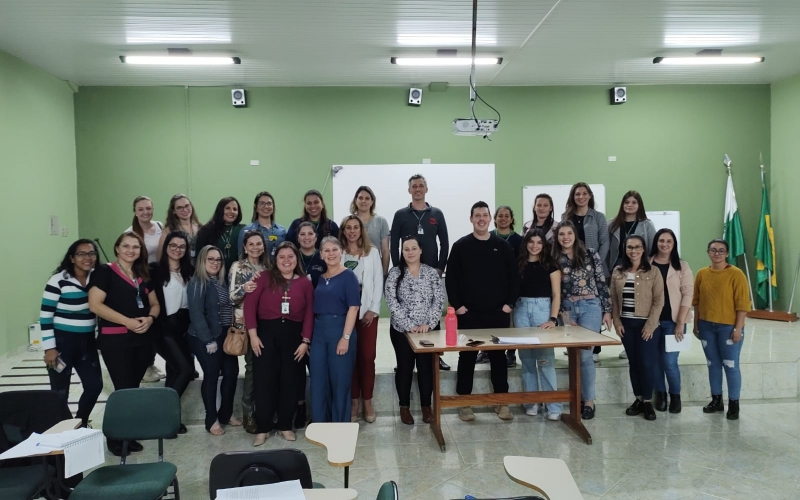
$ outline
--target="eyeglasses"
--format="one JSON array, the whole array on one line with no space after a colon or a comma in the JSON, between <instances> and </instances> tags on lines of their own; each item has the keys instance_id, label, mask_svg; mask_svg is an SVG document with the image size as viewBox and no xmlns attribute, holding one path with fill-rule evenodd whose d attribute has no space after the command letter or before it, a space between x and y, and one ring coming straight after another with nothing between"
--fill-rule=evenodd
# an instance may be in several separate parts
<instances>
[{"instance_id":1,"label":"eyeglasses","mask_svg":"<svg viewBox=\"0 0 800 500\"><path fill-rule=\"evenodd\" d=\"M177 206L175 207L175 211L182 211L189 210L191 207L191 205L186 205L182 206Z\"/></svg>"},{"instance_id":2,"label":"eyeglasses","mask_svg":"<svg viewBox=\"0 0 800 500\"><path fill-rule=\"evenodd\" d=\"M206 261L213 263L222 263L224 259L220 258L216 258L210 257L206 259L208 260Z\"/></svg>"},{"instance_id":3,"label":"eyeglasses","mask_svg":"<svg viewBox=\"0 0 800 500\"><path fill-rule=\"evenodd\" d=\"M267 207L274 206L274 204L272 201L268 201L264 202L265 201L259 201L257 204L258 207Z\"/></svg>"},{"instance_id":4,"label":"eyeglasses","mask_svg":"<svg viewBox=\"0 0 800 500\"><path fill-rule=\"evenodd\" d=\"M640 246L626 246L626 250L631 251L641 251L643 250L643 246L639 245Z\"/></svg>"},{"instance_id":5,"label":"eyeglasses","mask_svg":"<svg viewBox=\"0 0 800 500\"><path fill-rule=\"evenodd\" d=\"M92 259L97 257L97 253L93 251L89 251L91 252L79 252L75 254L76 257L80 259L84 259L88 258Z\"/></svg>"},{"instance_id":6,"label":"eyeglasses","mask_svg":"<svg viewBox=\"0 0 800 500\"><path fill-rule=\"evenodd\" d=\"M187 247L186 245L179 245L171 243L168 246L169 249L174 250L184 251L188 248Z\"/></svg>"},{"instance_id":7,"label":"eyeglasses","mask_svg":"<svg viewBox=\"0 0 800 500\"><path fill-rule=\"evenodd\" d=\"M708 253L714 255L719 254L723 254L727 253L727 250L725 249L720 249L712 248L707 250Z\"/></svg>"}]
</instances>

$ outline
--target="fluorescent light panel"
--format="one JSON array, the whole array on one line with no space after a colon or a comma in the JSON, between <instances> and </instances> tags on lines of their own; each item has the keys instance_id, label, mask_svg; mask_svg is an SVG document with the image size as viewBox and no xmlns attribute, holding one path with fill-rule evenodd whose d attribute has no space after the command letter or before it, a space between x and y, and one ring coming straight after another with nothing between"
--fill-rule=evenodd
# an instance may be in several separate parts
<instances>
[{"instance_id":1,"label":"fluorescent light panel","mask_svg":"<svg viewBox=\"0 0 800 500\"><path fill-rule=\"evenodd\" d=\"M186 66L208 66L225 65L240 64L241 60L237 57L196 56L120 56L120 60L124 63L138 65L163 65Z\"/></svg>"},{"instance_id":2,"label":"fluorescent light panel","mask_svg":"<svg viewBox=\"0 0 800 500\"><path fill-rule=\"evenodd\" d=\"M653 64L678 65L735 65L759 63L764 61L765 57L736 57L714 56L695 56L693 57L658 57L653 60Z\"/></svg>"},{"instance_id":3,"label":"fluorescent light panel","mask_svg":"<svg viewBox=\"0 0 800 500\"><path fill-rule=\"evenodd\" d=\"M472 63L472 58L466 57L392 57L390 63L403 66L470 66ZM502 63L503 58L491 57L475 57L475 65L497 65Z\"/></svg>"}]
</instances>

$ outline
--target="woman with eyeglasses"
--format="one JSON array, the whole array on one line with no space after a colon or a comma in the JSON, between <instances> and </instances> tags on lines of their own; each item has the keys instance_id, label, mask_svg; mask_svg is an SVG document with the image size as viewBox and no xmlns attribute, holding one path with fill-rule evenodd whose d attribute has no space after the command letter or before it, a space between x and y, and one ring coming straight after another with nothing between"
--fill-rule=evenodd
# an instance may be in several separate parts
<instances>
[{"instance_id":1,"label":"woman with eyeglasses","mask_svg":"<svg viewBox=\"0 0 800 500\"><path fill-rule=\"evenodd\" d=\"M256 288L256 279L258 275L270 267L270 257L266 250L267 244L261 231L255 229L243 231L243 249L241 253L241 259L233 264L229 273L230 291L230 298L233 308L233 327L245 332L243 309L246 295L253 292ZM256 432L256 424L254 412L253 386L253 350L251 345L245 355L245 371L242 394L242 405L243 419L245 431L252 434Z\"/></svg>"},{"instance_id":2,"label":"woman with eyeglasses","mask_svg":"<svg viewBox=\"0 0 800 500\"><path fill-rule=\"evenodd\" d=\"M352 270L347 269L342 262L343 245L336 237L328 236L322 240L320 251L327 266L326 272L322 275L314 293L313 309L315 316L313 335L314 343L310 353L311 396L312 418L314 422L350 422L351 390L356 353L357 337L355 327L358 319L361 301L358 279Z\"/></svg>"},{"instance_id":3,"label":"woman with eyeglasses","mask_svg":"<svg viewBox=\"0 0 800 500\"><path fill-rule=\"evenodd\" d=\"M313 189L306 192L304 196L304 206L302 216L292 222L287 232L286 240L291 242L298 246L297 232L299 225L303 222L310 222L315 229L317 236L317 243L316 248L320 249L320 242L327 236L339 237L339 228L337 224L328 218L326 209L322 195L319 191Z\"/></svg>"},{"instance_id":4,"label":"woman with eyeglasses","mask_svg":"<svg viewBox=\"0 0 800 500\"><path fill-rule=\"evenodd\" d=\"M600 256L595 250L586 247L578 237L575 225L569 221L564 221L556 228L556 238L553 244L553 255L556 259L562 272L561 295L561 307L564 323L581 326L594 332L600 332L603 325L610 328L611 324L611 303ZM595 417L595 388L596 370L591 349L581 349L581 407L582 419L587 420Z\"/></svg>"},{"instance_id":5,"label":"woman with eyeglasses","mask_svg":"<svg viewBox=\"0 0 800 500\"><path fill-rule=\"evenodd\" d=\"M154 212L153 204L150 198L146 196L137 196L133 202L133 209L134 215L132 225L124 231L127 232L134 232L143 239L148 263L153 263L158 261L158 245L162 235L164 226L161 222L152 220Z\"/></svg>"},{"instance_id":6,"label":"woman with eyeglasses","mask_svg":"<svg viewBox=\"0 0 800 500\"><path fill-rule=\"evenodd\" d=\"M659 321L661 334L659 348L659 363L655 378L655 409L662 412L667 410L667 387L665 379L669 386L669 413L681 413L681 378L678 363L679 351L670 352L666 351L666 338L672 334L677 342L683 341L686 329L685 325L690 318L694 289L692 272L687 262L680 259L677 247L677 240L672 230L665 228L656 232L650 254L650 263L659 270L665 283L664 287L665 299Z\"/></svg>"},{"instance_id":7,"label":"woman with eyeglasses","mask_svg":"<svg viewBox=\"0 0 800 500\"><path fill-rule=\"evenodd\" d=\"M197 248L203 248L207 246L214 246L220 251L224 261L224 269L230 269L239 256L237 245L239 235L243 227L241 223L242 215L238 200L234 197L225 197L219 201L212 217L200 230L196 242ZM224 282L228 276L222 276Z\"/></svg>"},{"instance_id":8,"label":"woman with eyeglasses","mask_svg":"<svg viewBox=\"0 0 800 500\"><path fill-rule=\"evenodd\" d=\"M229 290L226 284L223 254L218 248L210 245L202 247L198 255L195 273L188 285L188 296L190 319L188 341L191 350L200 364L204 373L201 388L202 398L205 408L205 428L211 435L220 436L225 433L222 425L241 426L242 422L233 416L234 396L239 369L237 357L226 354L222 348L225 337L233 319ZM220 404L217 408L217 389L219 383ZM223 379L219 382L220 372Z\"/></svg>"},{"instance_id":9,"label":"woman with eyeglasses","mask_svg":"<svg viewBox=\"0 0 800 500\"><path fill-rule=\"evenodd\" d=\"M176 194L171 198L168 209L164 230L158 245L158 255L161 256L164 245L164 241L169 233L177 231L183 232L187 240L187 251L189 255L191 264L194 265L196 254L196 239L201 226L193 205L189 198L183 194Z\"/></svg>"},{"instance_id":10,"label":"woman with eyeglasses","mask_svg":"<svg viewBox=\"0 0 800 500\"><path fill-rule=\"evenodd\" d=\"M524 223L522 231L523 235L532 230L537 228L543 231L546 237L547 241L552 242L554 238L553 230L555 226L554 211L554 205L551 195L544 193L537 195L534 201L533 212L533 219Z\"/></svg>"},{"instance_id":11,"label":"woman with eyeglasses","mask_svg":"<svg viewBox=\"0 0 800 500\"><path fill-rule=\"evenodd\" d=\"M387 220L383 217L375 213L376 199L374 192L369 186L360 186L357 190L350 206L350 213L357 216L362 222L369 237L371 244L377 249L380 254L383 272L383 277L387 275L389 269L390 257L390 229Z\"/></svg>"},{"instance_id":12,"label":"woman with eyeglasses","mask_svg":"<svg viewBox=\"0 0 800 500\"><path fill-rule=\"evenodd\" d=\"M296 408L297 385L301 367L304 375L305 366L300 363L308 354L313 332L313 287L305 277L299 262L297 248L290 242L283 242L277 248L275 265L269 270L262 273L256 281L256 289L245 297L245 320L253 352L257 430L253 446L263 445L275 427L287 442L297 440L292 427L292 418L296 411L301 412L305 418L305 408ZM277 423L273 419L277 412Z\"/></svg>"},{"instance_id":13,"label":"woman with eyeglasses","mask_svg":"<svg viewBox=\"0 0 800 500\"><path fill-rule=\"evenodd\" d=\"M61 262L45 286L40 313L40 322L42 334L42 348L45 352L44 361L48 369L51 389L61 394L66 399L69 393L73 368L80 379L83 391L79 400L76 417L81 419L81 426L86 427L91 413L102 390L103 384L96 344L95 333L96 318L89 308L88 295L89 281L96 267L98 252L94 241L87 239L80 239L71 244Z\"/></svg>"},{"instance_id":14,"label":"woman with eyeglasses","mask_svg":"<svg viewBox=\"0 0 800 500\"><path fill-rule=\"evenodd\" d=\"M659 327L659 320L664 301L664 282L659 270L651 266L644 253L646 246L644 238L638 235L630 235L625 240L625 251L621 265L617 266L612 273L610 289L613 319L616 333L621 339L629 361L629 374L633 393L636 399L626 411L626 415L633 416L643 414L645 419L649 421L656 420L656 414L652 402L655 369L659 364L659 349L661 333Z\"/></svg>"},{"instance_id":15,"label":"woman with eyeglasses","mask_svg":"<svg viewBox=\"0 0 800 500\"><path fill-rule=\"evenodd\" d=\"M358 321L356 325L357 341L356 360L351 389L351 421L358 421L359 398L363 398L364 408L364 419L369 423L375 422L376 417L372 404L375 376L375 364L378 324L383 288L383 276L380 254L370 241L363 223L357 215L350 215L342 221L343 231L339 238L344 248L342 260L344 266L355 273L361 292L361 307Z\"/></svg>"},{"instance_id":16,"label":"woman with eyeglasses","mask_svg":"<svg viewBox=\"0 0 800 500\"><path fill-rule=\"evenodd\" d=\"M118 237L114 245L115 261L98 267L93 273L88 294L90 310L99 318L99 334L97 338L97 346L102 355L115 390L138 388L152 358L156 338L155 331L151 328L161 309L156 293L152 288L144 243L138 233L126 232ZM112 454L120 456L122 452L122 441L107 440L107 445ZM131 440L127 449L132 452L142 451L142 445Z\"/></svg>"},{"instance_id":17,"label":"woman with eyeglasses","mask_svg":"<svg viewBox=\"0 0 800 500\"><path fill-rule=\"evenodd\" d=\"M726 416L728 420L737 420L739 416L739 400L741 388L740 354L744 339L745 319L751 308L747 279L740 269L728 263L729 253L728 243L722 239L716 239L709 242L707 251L712 265L699 270L695 278L692 304L694 308L694 318L693 333L701 341L708 364L709 380L711 391L711 402L702 409L705 414L725 411L722 396L722 373L724 369L728 388L729 406Z\"/></svg>"},{"instance_id":18,"label":"woman with eyeglasses","mask_svg":"<svg viewBox=\"0 0 800 500\"><path fill-rule=\"evenodd\" d=\"M173 388L181 398L193 377L194 364L186 337L189 325L189 314L187 292L187 286L194 272L194 267L191 263L188 236L179 230L165 234L164 247L159 262L150 266L153 287L159 300L159 304L163 304L162 310L156 322L159 332L156 344L156 352L166 361L166 372L165 387ZM182 422L178 433L183 434L188 431Z\"/></svg>"},{"instance_id":19,"label":"woman with eyeglasses","mask_svg":"<svg viewBox=\"0 0 800 500\"><path fill-rule=\"evenodd\" d=\"M307 221L299 224L297 231L300 255L300 263L308 279L312 282L313 288L317 287L320 276L327 271L327 267L316 245L317 237L315 229L312 223Z\"/></svg>"},{"instance_id":20,"label":"woman with eyeglasses","mask_svg":"<svg viewBox=\"0 0 800 500\"><path fill-rule=\"evenodd\" d=\"M256 195L253 205L253 212L251 220L251 224L245 226L239 235L238 244L238 251L241 255L244 245L244 236L246 231L258 231L262 234L266 244L265 251L270 261L274 261L276 253L277 247L286 239L287 231L285 227L275 221L275 204L274 199L270 193L266 191L262 191Z\"/></svg>"}]
</instances>

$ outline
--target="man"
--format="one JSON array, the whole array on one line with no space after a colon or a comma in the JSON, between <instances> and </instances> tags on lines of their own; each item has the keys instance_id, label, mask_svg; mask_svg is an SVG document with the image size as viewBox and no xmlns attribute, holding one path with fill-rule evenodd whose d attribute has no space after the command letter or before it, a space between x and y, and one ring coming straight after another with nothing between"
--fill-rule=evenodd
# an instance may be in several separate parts
<instances>
[{"instance_id":1,"label":"man","mask_svg":"<svg viewBox=\"0 0 800 500\"><path fill-rule=\"evenodd\" d=\"M508 328L510 324L510 314L519 294L520 277L513 249L502 238L490 233L491 215L488 205L480 200L472 206L470 219L473 225L473 232L459 239L453 246L448 262L445 284L450 305L456 309L459 330L491 328ZM460 351L459 356L456 391L460 395L471 395L477 351ZM508 393L506 356L503 350L492 350L488 352L491 369L491 379L494 393ZM507 405L497 405L494 410L502 420L512 420L513 415ZM471 407L461 407L459 411L459 418L464 421L475 420Z\"/></svg>"},{"instance_id":2,"label":"man","mask_svg":"<svg viewBox=\"0 0 800 500\"><path fill-rule=\"evenodd\" d=\"M399 266L400 249L402 238L411 235L416 235L422 250L422 263L432 267L437 270L441 277L446 267L449 249L449 242L446 223L442 211L426 203L426 195L428 191L426 179L421 174L415 174L408 181L408 191L412 198L411 203L395 213L390 230L390 253L393 266ZM451 369L440 357L440 369L445 370Z\"/></svg>"}]
</instances>

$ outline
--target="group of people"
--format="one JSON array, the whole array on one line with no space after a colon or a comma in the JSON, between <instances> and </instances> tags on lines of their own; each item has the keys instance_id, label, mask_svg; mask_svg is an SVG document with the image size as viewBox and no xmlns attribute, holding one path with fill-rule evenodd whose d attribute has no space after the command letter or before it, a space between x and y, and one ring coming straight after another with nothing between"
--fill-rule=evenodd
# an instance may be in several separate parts
<instances>
[{"instance_id":1,"label":"group of people","mask_svg":"<svg viewBox=\"0 0 800 500\"><path fill-rule=\"evenodd\" d=\"M66 393L73 367L84 384L77 415L86 424L102 387L98 351L102 355L115 389L137 387L149 375L160 378L153 366L156 352L166 361L165 384L182 396L194 375L194 357L204 372L201 391L206 413L205 428L212 435L223 435L225 426L244 425L258 447L276 430L290 442L307 422L306 377L310 375L310 417L315 422L358 421L375 422L373 399L378 322L382 297L390 310L390 337L397 359L395 379L402 423L415 422L409 410L413 372L416 365L423 422L432 422L433 355L414 353L405 335L439 329L445 295L458 316L459 329L522 327L553 328L566 322L597 332L613 326L625 346L635 401L625 412L654 420L655 410L681 412L678 354L665 349L667 335L681 342L694 307L693 333L701 339L708 361L712 401L703 411L722 411L722 370L727 374L730 418L737 418L741 380L738 359L744 337L744 319L750 307L744 273L727 263L727 243L715 239L707 246L711 264L693 276L688 264L679 257L675 235L669 228L656 231L636 190L624 194L617 216L609 222L595 208L591 188L585 183L574 184L559 223L550 195L537 195L531 220L516 234L513 209L501 205L493 216L487 203L477 201L470 210L473 231L450 246L444 213L426 202L428 187L424 176L414 175L407 184L411 202L396 212L391 224L376 212L376 194L366 185L356 189L350 213L339 225L329 219L321 192L310 190L303 196L303 213L286 228L275 221L275 199L266 190L255 195L250 224L242 224L242 209L236 197L221 198L209 222L201 225L189 197L179 193L171 198L165 224L153 220L153 202L143 195L133 200L134 223L115 240L113 261L99 265L96 241L81 239L72 244L45 288L40 318L52 389ZM456 393L471 394L476 363L488 359L494 393L508 393L508 366L515 353L463 351L459 354ZM524 390L556 390L553 348L520 350ZM596 352L581 350L582 418L594 418ZM239 361L222 347L230 335L247 335L241 421L233 413ZM548 420L560 419L561 402L545 405ZM513 419L509 406L499 405L494 409L500 419ZM462 407L458 416L467 422L475 418L470 407ZM540 405L528 404L525 413L537 416ZM111 452L121 454L121 443L108 442ZM129 451L143 449L134 441Z\"/></svg>"}]
</instances>

